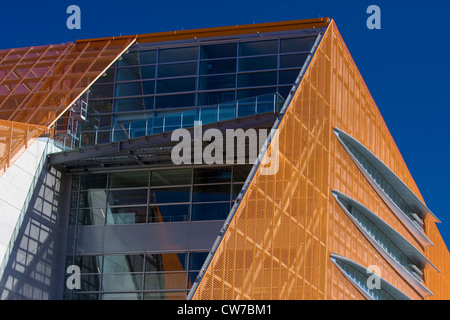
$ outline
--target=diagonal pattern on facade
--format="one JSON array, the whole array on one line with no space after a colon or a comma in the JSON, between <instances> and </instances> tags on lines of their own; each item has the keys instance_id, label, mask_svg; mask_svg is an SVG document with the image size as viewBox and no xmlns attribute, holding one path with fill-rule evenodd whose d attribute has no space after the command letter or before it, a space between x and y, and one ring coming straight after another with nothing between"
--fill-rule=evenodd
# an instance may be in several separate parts
<instances>
[{"instance_id":1,"label":"diagonal pattern on facade","mask_svg":"<svg viewBox=\"0 0 450 320\"><path fill-rule=\"evenodd\" d=\"M38 137L53 125L58 118L76 101L135 40L134 36L118 39L109 38L102 40L63 44L0 50L0 117L2 124L3 137L0 149L1 173Z\"/></svg>"},{"instance_id":2,"label":"diagonal pattern on facade","mask_svg":"<svg viewBox=\"0 0 450 320\"><path fill-rule=\"evenodd\" d=\"M427 216L425 232L436 246L425 249L411 231L395 216L354 163L333 133L333 128L338 127L349 133L374 153L382 161L423 201L421 196L384 122L335 25L332 20L277 130L280 164L278 173L272 176L263 176L257 171L232 219L202 277L192 299L359 299L370 298L370 294L363 291L352 279L351 267L347 268L349 273L330 260L330 255L341 255L362 269L377 266L379 275L392 290L398 289L410 299L425 299L407 280L399 276L395 268L383 257L345 214L335 199L331 196L331 190L338 190L363 204L378 215L431 260L439 270L426 267L424 284L434 295L426 299L449 299L448 267L449 255L436 228L434 219Z\"/></svg>"}]
</instances>

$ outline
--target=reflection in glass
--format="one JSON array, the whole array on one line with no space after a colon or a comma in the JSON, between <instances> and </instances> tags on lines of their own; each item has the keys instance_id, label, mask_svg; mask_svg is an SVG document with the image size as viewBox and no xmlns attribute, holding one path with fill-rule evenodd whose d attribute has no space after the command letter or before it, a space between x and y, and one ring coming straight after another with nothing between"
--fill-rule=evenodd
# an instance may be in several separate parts
<instances>
[{"instance_id":1,"label":"reflection in glass","mask_svg":"<svg viewBox=\"0 0 450 320\"><path fill-rule=\"evenodd\" d=\"M133 171L129 172L110 173L109 180L109 188L122 188L143 187L148 187L148 178L149 176L148 171Z\"/></svg>"},{"instance_id":2,"label":"reflection in glass","mask_svg":"<svg viewBox=\"0 0 450 320\"><path fill-rule=\"evenodd\" d=\"M134 274L126 273L124 274L103 274L102 281L102 291L133 291L142 290L142 280L143 274Z\"/></svg>"},{"instance_id":3,"label":"reflection in glass","mask_svg":"<svg viewBox=\"0 0 450 320\"><path fill-rule=\"evenodd\" d=\"M148 221L149 223L156 222L172 222L189 221L190 211L190 204L184 205L169 205L151 206L149 209L149 214Z\"/></svg>"},{"instance_id":4,"label":"reflection in glass","mask_svg":"<svg viewBox=\"0 0 450 320\"><path fill-rule=\"evenodd\" d=\"M305 51L309 52L314 44L316 37L301 37L297 38L293 38L281 39L280 42L280 51L281 53L292 52L296 52Z\"/></svg>"},{"instance_id":5,"label":"reflection in glass","mask_svg":"<svg viewBox=\"0 0 450 320\"><path fill-rule=\"evenodd\" d=\"M170 77L182 76L195 75L197 74L197 62L191 62L187 63L183 63L169 64L160 65L158 68L158 76L159 78Z\"/></svg>"},{"instance_id":6,"label":"reflection in glass","mask_svg":"<svg viewBox=\"0 0 450 320\"><path fill-rule=\"evenodd\" d=\"M258 41L241 42L240 45L240 49L239 47L240 56L258 55L267 54L274 54L278 53L278 40L270 40L262 41Z\"/></svg>"},{"instance_id":7,"label":"reflection in glass","mask_svg":"<svg viewBox=\"0 0 450 320\"><path fill-rule=\"evenodd\" d=\"M123 255L119 254L117 255L105 255L103 265L103 272L106 273L132 272L143 272L143 264L144 258L143 254L135 255Z\"/></svg>"},{"instance_id":8,"label":"reflection in glass","mask_svg":"<svg viewBox=\"0 0 450 320\"><path fill-rule=\"evenodd\" d=\"M163 272L172 271L185 271L187 264L187 255L186 251L181 253L175 253L153 254L147 254L145 263L146 265L145 272L154 272L165 271Z\"/></svg>"},{"instance_id":9,"label":"reflection in glass","mask_svg":"<svg viewBox=\"0 0 450 320\"><path fill-rule=\"evenodd\" d=\"M152 188L150 192L150 203L169 203L186 202L190 202L190 187L176 187L172 188L157 188L159 189Z\"/></svg>"},{"instance_id":10,"label":"reflection in glass","mask_svg":"<svg viewBox=\"0 0 450 320\"><path fill-rule=\"evenodd\" d=\"M108 194L108 202L110 206L128 205L145 204L147 203L147 189L138 189L136 190L110 190Z\"/></svg>"},{"instance_id":11,"label":"reflection in glass","mask_svg":"<svg viewBox=\"0 0 450 320\"><path fill-rule=\"evenodd\" d=\"M231 182L231 167L221 167L217 168L196 168L194 171L194 184L216 183L227 182Z\"/></svg>"},{"instance_id":12,"label":"reflection in glass","mask_svg":"<svg viewBox=\"0 0 450 320\"><path fill-rule=\"evenodd\" d=\"M218 60L202 61L200 64L200 75L215 74L228 73L232 73L236 72L236 59L234 58L232 59L224 59Z\"/></svg>"},{"instance_id":13,"label":"reflection in glass","mask_svg":"<svg viewBox=\"0 0 450 320\"><path fill-rule=\"evenodd\" d=\"M225 220L229 214L230 208L230 202L224 203L215 203L195 204L193 205L192 214L192 221L216 220Z\"/></svg>"},{"instance_id":14,"label":"reflection in glass","mask_svg":"<svg viewBox=\"0 0 450 320\"><path fill-rule=\"evenodd\" d=\"M151 172L151 187L158 186L182 185L191 184L192 169L173 169L171 170L156 170Z\"/></svg>"},{"instance_id":15,"label":"reflection in glass","mask_svg":"<svg viewBox=\"0 0 450 320\"><path fill-rule=\"evenodd\" d=\"M144 281L144 290L165 290L184 289L186 288L187 276L186 272L171 272L169 273L146 273Z\"/></svg>"},{"instance_id":16,"label":"reflection in glass","mask_svg":"<svg viewBox=\"0 0 450 320\"><path fill-rule=\"evenodd\" d=\"M164 49L160 49L159 54L159 63L163 63L181 61L197 60L198 58L198 47L185 47L183 48L176 48Z\"/></svg>"},{"instance_id":17,"label":"reflection in glass","mask_svg":"<svg viewBox=\"0 0 450 320\"><path fill-rule=\"evenodd\" d=\"M243 58L239 59L239 71L250 71L257 70L272 69L276 69L277 67L277 56L265 56L265 57Z\"/></svg>"},{"instance_id":18,"label":"reflection in glass","mask_svg":"<svg viewBox=\"0 0 450 320\"><path fill-rule=\"evenodd\" d=\"M227 43L223 44L203 45L201 48L201 59L209 59L220 58L231 57L236 56L237 50L237 43Z\"/></svg>"},{"instance_id":19,"label":"reflection in glass","mask_svg":"<svg viewBox=\"0 0 450 320\"><path fill-rule=\"evenodd\" d=\"M125 224L130 224L145 223L146 221L147 207L125 207L121 208L108 208L107 223L108 225Z\"/></svg>"}]
</instances>

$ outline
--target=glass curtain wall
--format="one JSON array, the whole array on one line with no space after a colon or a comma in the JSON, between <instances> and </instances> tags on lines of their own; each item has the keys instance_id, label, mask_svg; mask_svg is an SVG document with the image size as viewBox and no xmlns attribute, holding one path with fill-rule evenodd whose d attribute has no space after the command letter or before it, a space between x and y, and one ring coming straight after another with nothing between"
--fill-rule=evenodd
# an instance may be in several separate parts
<instances>
[{"instance_id":1,"label":"glass curtain wall","mask_svg":"<svg viewBox=\"0 0 450 320\"><path fill-rule=\"evenodd\" d=\"M213 105L277 92L286 98L302 67L318 35L310 35L277 37L269 39L230 40L208 44L162 45L156 45L152 47L137 47L124 54L90 89L89 95L87 120L80 129L86 131L120 126L132 122L142 122L143 131L147 119L169 109L184 108ZM102 140L101 136L97 139Z\"/></svg>"}]
</instances>

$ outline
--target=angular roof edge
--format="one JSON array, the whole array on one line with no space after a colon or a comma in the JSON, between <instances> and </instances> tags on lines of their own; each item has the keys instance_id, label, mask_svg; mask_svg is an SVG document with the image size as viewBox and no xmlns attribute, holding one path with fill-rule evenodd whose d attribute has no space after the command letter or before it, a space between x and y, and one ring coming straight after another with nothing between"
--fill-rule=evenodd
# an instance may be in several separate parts
<instances>
[{"instance_id":1,"label":"angular roof edge","mask_svg":"<svg viewBox=\"0 0 450 320\"><path fill-rule=\"evenodd\" d=\"M302 29L325 28L328 26L331 20L330 18L316 18L314 19L307 19L265 23L240 25L231 26L196 29L162 32L113 37L77 40L77 43L83 43L81 42L136 37L139 43L144 43L164 41L184 40L189 39L213 37L245 34L256 33L284 31Z\"/></svg>"}]
</instances>

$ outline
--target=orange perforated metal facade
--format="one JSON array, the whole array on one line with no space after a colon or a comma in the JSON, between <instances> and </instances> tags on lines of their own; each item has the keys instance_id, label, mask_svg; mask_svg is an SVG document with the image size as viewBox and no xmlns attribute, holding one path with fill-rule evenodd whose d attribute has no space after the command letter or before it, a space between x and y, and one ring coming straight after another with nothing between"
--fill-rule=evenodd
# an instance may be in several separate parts
<instances>
[{"instance_id":1,"label":"orange perforated metal facade","mask_svg":"<svg viewBox=\"0 0 450 320\"><path fill-rule=\"evenodd\" d=\"M322 39L305 74L276 131L279 144L272 143L269 148L270 153L277 149L279 153L279 171L273 175L262 175L259 167L203 275L200 283L193 294L193 299L366 299L329 258L332 253L348 258L365 267L378 266L381 277L412 299L421 299L425 298L386 261L343 211L331 194L333 190L339 190L361 203L380 217L425 255L440 270L425 268L425 284L434 295L426 299L448 299L450 291L449 274L450 256L432 219L426 219L426 233L434 243L434 247L424 248L392 212L360 171L333 133L333 128L338 127L351 135L365 146L382 161L423 201L418 189L339 33L333 20Z\"/></svg>"},{"instance_id":2,"label":"orange perforated metal facade","mask_svg":"<svg viewBox=\"0 0 450 320\"><path fill-rule=\"evenodd\" d=\"M100 40L33 47L19 48L0 50L0 104L1 136L0 154L1 166L0 173L1 175L27 147L46 130L51 128L55 122L105 71L135 40L135 37L125 37L120 39L111 38Z\"/></svg>"}]
</instances>

